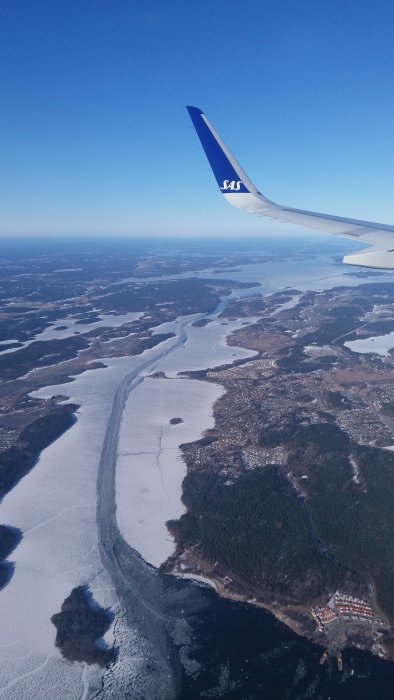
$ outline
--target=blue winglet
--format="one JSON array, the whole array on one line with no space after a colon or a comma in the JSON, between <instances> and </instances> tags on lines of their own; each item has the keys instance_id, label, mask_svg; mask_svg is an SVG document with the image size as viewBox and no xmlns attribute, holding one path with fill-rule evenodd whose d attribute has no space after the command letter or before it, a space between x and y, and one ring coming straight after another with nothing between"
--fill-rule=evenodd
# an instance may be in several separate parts
<instances>
[{"instance_id":1,"label":"blue winglet","mask_svg":"<svg viewBox=\"0 0 394 700\"><path fill-rule=\"evenodd\" d=\"M230 159L234 160L227 148L210 124L203 112L199 108L191 106L186 106L211 167L218 184L223 193L230 194L233 192L240 193L246 193L250 192L242 180L242 175L235 168Z\"/></svg>"}]
</instances>

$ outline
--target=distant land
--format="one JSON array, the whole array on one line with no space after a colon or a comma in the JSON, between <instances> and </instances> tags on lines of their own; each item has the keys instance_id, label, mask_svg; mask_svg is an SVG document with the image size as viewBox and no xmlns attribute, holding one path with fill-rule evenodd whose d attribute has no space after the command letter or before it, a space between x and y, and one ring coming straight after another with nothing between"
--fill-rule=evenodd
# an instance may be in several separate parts
<instances>
[{"instance_id":1,"label":"distant land","mask_svg":"<svg viewBox=\"0 0 394 700\"><path fill-rule=\"evenodd\" d=\"M353 242L310 238L194 241L3 241L0 262L0 495L2 510L0 549L0 690L11 700L60 696L66 684L70 699L103 700L126 697L192 700L205 696L233 699L330 697L334 700L390 699L394 669L394 281L391 275L339 265L340 251L350 250Z\"/></svg>"},{"instance_id":2,"label":"distant land","mask_svg":"<svg viewBox=\"0 0 394 700\"><path fill-rule=\"evenodd\" d=\"M188 468L183 498L188 510L179 521L167 523L179 546L163 570L208 576L223 595L264 605L294 629L336 650L346 644L357 644L388 658L394 658L394 536L394 456L393 452L394 402L394 354L360 353L350 350L353 341L394 332L391 300L394 296L394 282L302 293L295 289L266 298L250 297L228 304L222 318L258 317L258 321L231 334L228 343L257 350L259 358L188 375L205 381L218 382L226 386L226 394L215 406L216 425L198 442L181 446ZM332 619L333 601L336 591L366 604L364 618L356 604L345 613Z\"/></svg>"}]
</instances>

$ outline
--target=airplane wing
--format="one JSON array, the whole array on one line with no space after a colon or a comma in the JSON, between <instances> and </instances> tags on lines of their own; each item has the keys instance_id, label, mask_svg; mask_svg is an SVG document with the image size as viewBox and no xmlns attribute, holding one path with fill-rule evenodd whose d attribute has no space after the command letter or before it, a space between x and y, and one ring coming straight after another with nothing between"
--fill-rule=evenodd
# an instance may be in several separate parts
<instances>
[{"instance_id":1,"label":"airplane wing","mask_svg":"<svg viewBox=\"0 0 394 700\"><path fill-rule=\"evenodd\" d=\"M233 205L250 213L316 230L357 239L364 243L372 244L374 247L343 257L344 263L368 267L386 269L394 269L394 226L318 213L286 207L275 203L268 199L258 191L220 137L204 113L196 107L188 106L188 111L220 189L225 199Z\"/></svg>"}]
</instances>

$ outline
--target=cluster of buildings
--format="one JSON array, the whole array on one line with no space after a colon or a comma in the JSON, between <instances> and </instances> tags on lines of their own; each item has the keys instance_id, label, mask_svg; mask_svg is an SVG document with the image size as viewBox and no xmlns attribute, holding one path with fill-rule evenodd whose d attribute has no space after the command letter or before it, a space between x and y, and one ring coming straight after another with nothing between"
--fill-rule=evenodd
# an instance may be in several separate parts
<instances>
[{"instance_id":1,"label":"cluster of buildings","mask_svg":"<svg viewBox=\"0 0 394 700\"><path fill-rule=\"evenodd\" d=\"M339 615L343 617L358 617L358 618L372 621L374 618L374 613L371 605L365 601L346 595L336 593L334 596L334 605Z\"/></svg>"},{"instance_id":2,"label":"cluster of buildings","mask_svg":"<svg viewBox=\"0 0 394 700\"><path fill-rule=\"evenodd\" d=\"M233 367L227 369L215 371L216 370L211 370L206 373L207 378L220 381L240 379L244 378L249 379L263 375L271 375L272 371L276 368L276 361L273 359L260 359L255 361L251 361L244 365Z\"/></svg>"},{"instance_id":3,"label":"cluster of buildings","mask_svg":"<svg viewBox=\"0 0 394 700\"><path fill-rule=\"evenodd\" d=\"M340 428L347 432L352 439L361 444L369 444L381 441L381 444L392 442L392 435L388 428L380 419L377 413L372 412L369 407L364 408L355 408L351 410L346 410L338 413L337 418L337 422Z\"/></svg>"},{"instance_id":4,"label":"cluster of buildings","mask_svg":"<svg viewBox=\"0 0 394 700\"><path fill-rule=\"evenodd\" d=\"M316 607L311 610L311 613L316 622L319 631L323 631L325 627L334 623L345 619L358 621L370 622L377 621L372 606L367 602L357 598L336 592L325 607L320 608Z\"/></svg>"},{"instance_id":5,"label":"cluster of buildings","mask_svg":"<svg viewBox=\"0 0 394 700\"><path fill-rule=\"evenodd\" d=\"M0 425L0 450L5 450L9 448L15 444L19 435L19 431L15 429L11 428L7 428Z\"/></svg>"},{"instance_id":6,"label":"cluster of buildings","mask_svg":"<svg viewBox=\"0 0 394 700\"><path fill-rule=\"evenodd\" d=\"M324 608L312 608L311 613L316 622L319 631L323 631L324 627L338 620L338 616L336 612L326 605Z\"/></svg>"},{"instance_id":7,"label":"cluster of buildings","mask_svg":"<svg viewBox=\"0 0 394 700\"><path fill-rule=\"evenodd\" d=\"M246 470L253 469L264 464L286 465L288 442L298 427L335 419L336 424L358 443L387 445L393 442L390 432L379 416L379 410L382 404L390 404L394 415L394 385L386 383L357 384L357 391L353 394L353 386L344 386L323 368L310 372L277 371L277 366L281 367L281 355L275 360L276 348L268 339L278 331L284 335L283 324L277 324L268 319L252 327L246 326L237 330L232 336L231 344L241 345L244 334L252 342L245 343L249 347L254 347L254 340L260 338L265 342L267 335L267 346L261 349L267 355L272 352L272 357L260 357L233 367L207 370L206 375L207 380L223 383L228 393L215 405L216 430L213 441L188 446L187 454L194 466L209 467L232 481ZM308 473L300 473L296 468L293 479L288 475L299 495L303 495L301 488L303 481L308 479ZM335 353L341 361L341 348L336 345L328 348L314 348L314 352ZM351 460L354 482L359 485L361 481L357 463ZM309 330L307 337L310 344L313 328L304 328L309 322L307 315L303 322L296 321L305 330ZM359 363L359 357L355 354L355 364ZM313 308L313 319L317 311Z\"/></svg>"},{"instance_id":8,"label":"cluster of buildings","mask_svg":"<svg viewBox=\"0 0 394 700\"><path fill-rule=\"evenodd\" d=\"M283 447L281 446L268 449L266 448L261 448L257 446L251 446L253 447L248 447L242 450L241 457L243 464L246 469L250 469L258 467L265 464L270 464L285 465L287 460L287 454Z\"/></svg>"}]
</instances>

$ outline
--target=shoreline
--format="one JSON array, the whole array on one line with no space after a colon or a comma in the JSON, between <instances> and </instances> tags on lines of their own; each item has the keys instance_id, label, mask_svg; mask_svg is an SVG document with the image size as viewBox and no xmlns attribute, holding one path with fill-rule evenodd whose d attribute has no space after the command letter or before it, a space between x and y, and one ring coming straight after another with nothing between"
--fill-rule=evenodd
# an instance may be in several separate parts
<instances>
[{"instance_id":1,"label":"shoreline","mask_svg":"<svg viewBox=\"0 0 394 700\"><path fill-rule=\"evenodd\" d=\"M147 563L158 567L175 553L176 545L166 526L167 521L180 518L186 510L182 500L182 484L186 474L186 465L182 457L181 445L203 439L206 432L214 428L215 419L213 415L214 406L220 401L227 389L219 382L200 382L187 376L191 372L206 371L214 350L215 355L213 359L221 364L230 364L256 358L253 350L233 347L226 341L230 333L241 328L241 322L234 321L225 326L214 312L209 317L210 323L203 326L195 326L195 322L201 320L201 316L179 317L174 324L175 331L180 323L184 323L185 335L178 347L172 352L165 351L147 374L127 398L122 416L117 451L116 486L117 519L120 531L126 542L141 554ZM175 424L170 421L175 415L183 419ZM144 423L139 419L142 414L147 415Z\"/></svg>"},{"instance_id":2,"label":"shoreline","mask_svg":"<svg viewBox=\"0 0 394 700\"><path fill-rule=\"evenodd\" d=\"M320 646L324 647L324 640L317 641L314 634L309 632L281 609L281 604L275 601L270 603L254 597L252 593L231 590L226 583L230 582L234 584L234 580L227 576L212 575L207 569L209 568L202 569L201 559L193 572L191 561L186 565L176 563L165 571L166 574L179 578L191 580L202 584L215 590L218 596L229 599L235 602L241 602L261 608L272 614L277 619L288 627L298 635L307 639ZM237 587L242 588L242 583L236 582ZM179 567L184 566L185 571ZM228 582L224 582L227 577Z\"/></svg>"},{"instance_id":3,"label":"shoreline","mask_svg":"<svg viewBox=\"0 0 394 700\"><path fill-rule=\"evenodd\" d=\"M164 572L168 575L191 580L201 584L214 590L219 597L230 600L237 603L242 603L254 606L262 609L271 614L281 623L290 629L301 638L306 639L322 649L323 650L328 649L332 653L343 650L347 648L357 648L363 651L371 654L375 657L388 662L394 661L394 655L389 648L383 645L381 646L346 643L340 645L335 647L330 647L330 642L326 638L317 636L317 630L308 630L286 612L286 608L291 607L277 602L268 602L251 596L247 593L238 592L230 590L224 583L222 577L212 576L206 569L202 572L199 566L199 572L187 571L182 571L176 566L171 569ZM243 586L238 581L237 586ZM300 609L300 614L304 614ZM297 606L295 604L294 611Z\"/></svg>"},{"instance_id":4,"label":"shoreline","mask_svg":"<svg viewBox=\"0 0 394 700\"><path fill-rule=\"evenodd\" d=\"M372 596L372 605L375 611L384 621L383 637L378 638L375 631L367 628L367 623L349 617L349 621L340 619L337 628L324 628L324 632L319 632L311 612L312 607L317 601L311 599L311 603L281 603L275 600L266 600L262 591L254 595L253 587L242 581L228 578L233 575L230 570L224 570L223 575L212 574L213 563L207 561L207 566L186 546L180 549L178 538L170 526L169 528L177 546L172 556L162 566L160 570L178 577L191 579L214 588L219 596L238 602L246 603L265 609L299 636L307 639L322 648L340 649L353 647L369 652L378 658L388 661L394 661L394 651L389 639L390 625L377 605L375 595ZM223 395L212 407L215 422L213 430L207 430L205 436L209 439L218 431L218 404L223 404L230 391L227 381L220 381L220 373L241 366L242 368L262 358L262 353L256 346L252 346L257 351L257 355L225 365L220 365L196 372L185 372L183 376L223 387L224 391ZM238 337L238 342L231 342L235 332L226 335L226 342L229 346L251 350L251 344L244 346ZM189 465L184 452L183 457L186 464L186 473L192 473L195 467ZM339 639L338 631L343 631L343 639ZM359 639L351 639L358 636L354 633L355 627L359 634ZM232 586L227 584L226 579L235 585L232 591ZM276 312L274 308L270 315L274 316ZM186 513L190 510L185 505ZM303 625L302 617L306 617ZM302 297L298 295L297 302ZM272 368L277 369L276 363ZM219 374L217 378L212 375Z\"/></svg>"}]
</instances>

